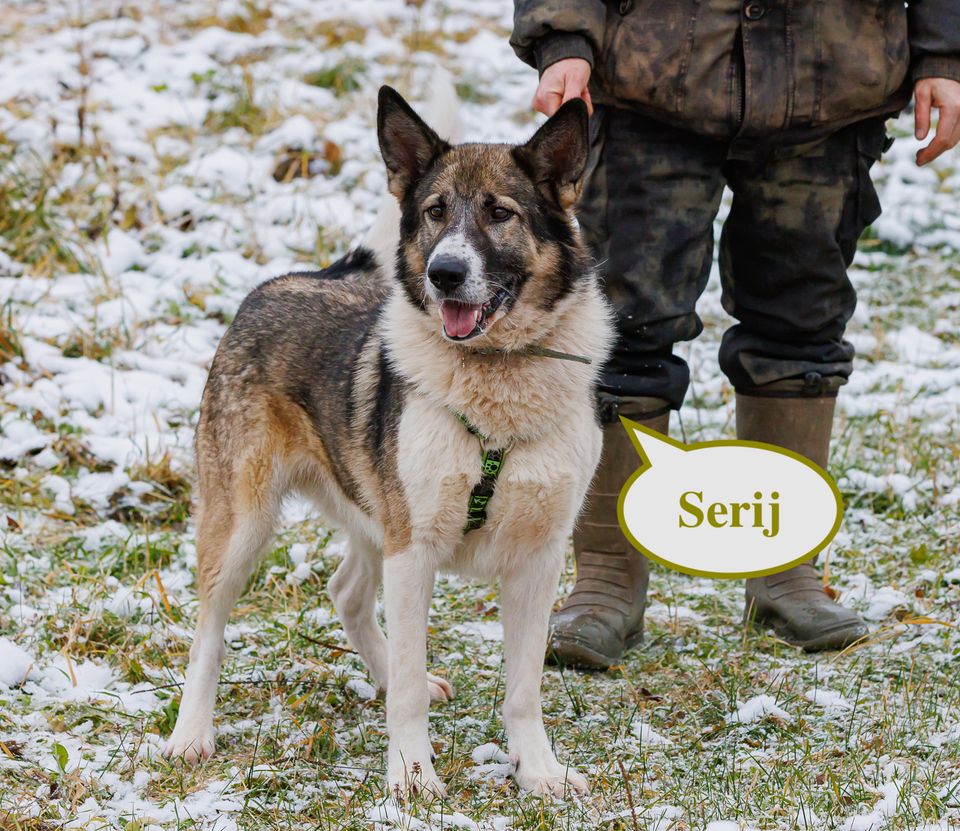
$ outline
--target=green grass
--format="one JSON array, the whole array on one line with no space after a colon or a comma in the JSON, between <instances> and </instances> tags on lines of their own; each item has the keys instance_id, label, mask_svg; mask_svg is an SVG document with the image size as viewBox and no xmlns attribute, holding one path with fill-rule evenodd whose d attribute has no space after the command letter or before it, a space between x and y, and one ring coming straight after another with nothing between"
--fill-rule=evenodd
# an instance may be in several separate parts
<instances>
[{"instance_id":1,"label":"green grass","mask_svg":"<svg viewBox=\"0 0 960 831\"><path fill-rule=\"evenodd\" d=\"M317 70L312 71L306 74L303 79L305 83L330 90L338 97L359 91L362 87L366 70L365 64L361 61L353 59L347 59Z\"/></svg>"},{"instance_id":2,"label":"green grass","mask_svg":"<svg viewBox=\"0 0 960 831\"><path fill-rule=\"evenodd\" d=\"M61 165L59 160L49 167L26 154L15 155L10 147L0 142L0 249L14 259L30 266L35 273L47 274L56 269L71 272L86 271L89 267L74 245L69 244L75 237L68 220L59 206L61 200L51 192Z\"/></svg>"}]
</instances>

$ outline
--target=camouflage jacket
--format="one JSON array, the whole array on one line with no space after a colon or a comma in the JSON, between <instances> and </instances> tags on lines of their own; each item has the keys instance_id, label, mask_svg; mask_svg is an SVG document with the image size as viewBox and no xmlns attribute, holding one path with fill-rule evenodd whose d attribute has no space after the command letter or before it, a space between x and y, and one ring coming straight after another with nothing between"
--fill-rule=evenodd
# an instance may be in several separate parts
<instances>
[{"instance_id":1,"label":"camouflage jacket","mask_svg":"<svg viewBox=\"0 0 960 831\"><path fill-rule=\"evenodd\" d=\"M514 31L510 42L519 57L542 71L550 64L570 56L586 59L593 67L590 89L594 101L638 110L656 118L710 136L732 140L731 157L751 157L759 146L801 143L822 137L851 122L899 111L910 99L913 81L923 77L945 77L960 81L960 0L858 0L535 0L515 0Z\"/></svg>"}]
</instances>

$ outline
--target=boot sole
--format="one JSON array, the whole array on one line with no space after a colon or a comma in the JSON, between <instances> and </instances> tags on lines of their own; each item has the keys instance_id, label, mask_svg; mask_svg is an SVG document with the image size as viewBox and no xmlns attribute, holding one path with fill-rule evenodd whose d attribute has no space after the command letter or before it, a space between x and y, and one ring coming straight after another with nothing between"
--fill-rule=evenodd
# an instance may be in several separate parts
<instances>
[{"instance_id":1,"label":"boot sole","mask_svg":"<svg viewBox=\"0 0 960 831\"><path fill-rule=\"evenodd\" d=\"M767 629L772 629L777 637L791 645L802 649L807 653L842 650L862 640L869 632L866 626L859 624L837 628L810 639L797 638L792 633L787 622L776 614L751 617L745 612L743 622L750 625L756 630L761 632Z\"/></svg>"},{"instance_id":2,"label":"boot sole","mask_svg":"<svg viewBox=\"0 0 960 831\"><path fill-rule=\"evenodd\" d=\"M548 646L546 657L546 662L563 668L567 667L591 671L604 671L615 665L622 662L625 655L642 641L643 633L641 631L630 635L625 640L623 649L619 656L613 657L597 651L582 641L566 638L552 638Z\"/></svg>"}]
</instances>

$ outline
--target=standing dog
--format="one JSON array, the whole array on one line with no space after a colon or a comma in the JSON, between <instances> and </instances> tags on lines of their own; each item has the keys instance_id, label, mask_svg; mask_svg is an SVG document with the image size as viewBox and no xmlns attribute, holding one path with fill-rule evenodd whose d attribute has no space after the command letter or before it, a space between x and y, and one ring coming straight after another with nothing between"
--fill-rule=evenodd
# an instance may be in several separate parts
<instances>
[{"instance_id":1,"label":"standing dog","mask_svg":"<svg viewBox=\"0 0 960 831\"><path fill-rule=\"evenodd\" d=\"M588 157L588 115L583 101L568 102L522 146L445 143L392 89L384 87L379 97L378 134L390 188L402 211L395 275L388 281L371 251L361 247L323 272L291 274L264 283L245 300L217 350L203 397L196 445L200 492L197 519L199 616L178 719L165 753L193 761L213 754L213 713L227 617L272 535L283 496L293 490L308 496L349 535L349 551L328 586L348 639L386 696L389 789L444 791L434 769L428 729L428 703L452 697L450 684L426 671L426 631L435 574L441 570L501 580L506 674L504 721L519 786L542 795L586 790L585 778L556 760L542 722L540 687L549 618L570 534L601 452L601 433L594 416L594 382L612 338L609 312L571 216ZM376 620L376 595L382 579L388 641ZM491 490L490 458L503 467ZM585 356L589 363L557 359L559 354Z\"/></svg>"}]
</instances>

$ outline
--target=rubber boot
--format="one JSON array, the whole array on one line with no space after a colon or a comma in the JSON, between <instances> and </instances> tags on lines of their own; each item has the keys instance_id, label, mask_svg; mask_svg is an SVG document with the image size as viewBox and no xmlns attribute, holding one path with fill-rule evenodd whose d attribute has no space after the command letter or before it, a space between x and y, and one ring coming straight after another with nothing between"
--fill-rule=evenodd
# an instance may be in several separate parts
<instances>
[{"instance_id":1,"label":"rubber boot","mask_svg":"<svg viewBox=\"0 0 960 831\"><path fill-rule=\"evenodd\" d=\"M856 613L838 604L826 594L822 581L814 567L815 559L781 573L747 580L744 621L771 627L780 638L809 652L842 649L863 638L869 630ZM827 468L831 431L837 393L796 398L796 382L786 381L763 388L767 395L736 394L737 438L771 443L802 454L823 468ZM827 382L839 379L820 379Z\"/></svg>"},{"instance_id":2,"label":"rubber boot","mask_svg":"<svg viewBox=\"0 0 960 831\"><path fill-rule=\"evenodd\" d=\"M669 405L659 398L619 399L616 413L603 429L603 456L592 483L586 506L573 537L577 579L573 591L552 618L548 658L558 664L603 671L618 662L624 653L642 640L648 578L648 561L623 536L617 518L617 502L622 486L639 465L638 455L617 415L622 415L661 433L668 432Z\"/></svg>"}]
</instances>

